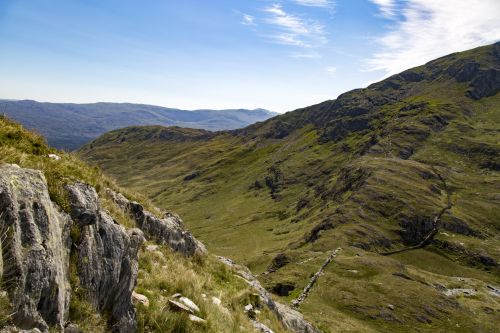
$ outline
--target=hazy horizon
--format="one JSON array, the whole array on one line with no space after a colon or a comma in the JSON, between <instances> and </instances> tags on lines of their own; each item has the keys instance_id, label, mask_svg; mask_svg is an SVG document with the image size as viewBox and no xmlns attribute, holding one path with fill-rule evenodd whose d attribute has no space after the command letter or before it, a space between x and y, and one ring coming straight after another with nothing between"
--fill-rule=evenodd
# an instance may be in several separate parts
<instances>
[{"instance_id":1,"label":"hazy horizon","mask_svg":"<svg viewBox=\"0 0 500 333\"><path fill-rule=\"evenodd\" d=\"M0 58L0 87L3 99L30 99L43 102L72 103L112 102L146 104L189 110L204 109L250 109L261 108L277 112L285 112L335 98L345 91L363 87L390 75L438 57L500 40L500 2L493 0L474 1L428 0L366 0L344 1L317 0L237 1L220 0L208 2L191 0L172 3L121 1L15 1L7 0L0 3L0 42L4 46Z\"/></svg>"}]
</instances>

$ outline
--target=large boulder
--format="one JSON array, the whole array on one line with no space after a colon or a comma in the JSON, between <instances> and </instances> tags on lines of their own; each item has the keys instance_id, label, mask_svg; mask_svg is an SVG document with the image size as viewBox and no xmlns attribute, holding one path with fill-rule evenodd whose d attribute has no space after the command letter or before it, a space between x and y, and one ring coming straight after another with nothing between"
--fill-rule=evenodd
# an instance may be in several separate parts
<instances>
[{"instance_id":1,"label":"large boulder","mask_svg":"<svg viewBox=\"0 0 500 333\"><path fill-rule=\"evenodd\" d=\"M71 225L71 220L68 215L61 211L50 199L46 180L40 171L21 168L15 165L4 164L0 166L0 233L3 239L1 250L3 261L2 273L13 309L14 314L12 319L16 326L24 330L38 329L43 332L48 332L49 325L62 329L67 318L71 291L68 276L70 241L69 233Z\"/></svg>"},{"instance_id":2,"label":"large boulder","mask_svg":"<svg viewBox=\"0 0 500 333\"><path fill-rule=\"evenodd\" d=\"M135 221L137 226L145 233L146 237L160 244L166 244L174 250L190 257L196 253L206 253L206 247L199 241L189 232L184 229L181 219L176 215L168 213L162 218L157 217L152 213L144 209L142 205L134 201L130 201L121 194L117 193L110 189L107 189L107 193L118 206L124 211L131 215Z\"/></svg>"},{"instance_id":3,"label":"large boulder","mask_svg":"<svg viewBox=\"0 0 500 333\"><path fill-rule=\"evenodd\" d=\"M127 230L115 222L109 214L101 208L98 196L94 188L88 184L77 183L66 187L69 193L71 216L78 225L80 236L77 243L78 253L78 265L77 269L81 286L86 290L89 300L98 311L109 314L113 331L122 333L135 332L137 327L135 311L132 301L132 293L137 281L138 267L138 252L144 240L142 231L138 229Z\"/></svg>"}]
</instances>

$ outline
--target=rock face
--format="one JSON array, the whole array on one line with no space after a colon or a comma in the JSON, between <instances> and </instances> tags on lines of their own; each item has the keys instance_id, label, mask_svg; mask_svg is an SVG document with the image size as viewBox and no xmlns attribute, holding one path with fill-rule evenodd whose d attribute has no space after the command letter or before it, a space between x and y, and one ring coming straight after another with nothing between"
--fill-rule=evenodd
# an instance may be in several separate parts
<instances>
[{"instance_id":1,"label":"rock face","mask_svg":"<svg viewBox=\"0 0 500 333\"><path fill-rule=\"evenodd\" d=\"M500 89L500 71L493 69L488 69L490 70L481 71L480 75L476 76L474 80L470 83L470 88L467 93L468 97L473 99L478 100L484 97L494 96Z\"/></svg>"},{"instance_id":2,"label":"rock face","mask_svg":"<svg viewBox=\"0 0 500 333\"><path fill-rule=\"evenodd\" d=\"M246 282L256 290L261 300L271 311L275 313L278 318L285 328L293 332L300 333L319 333L321 332L304 319L301 313L293 309L286 305L280 303L273 300L271 296L250 271L244 266L236 264L230 259L222 257L217 257L221 262L236 270L238 275L243 278Z\"/></svg>"},{"instance_id":3,"label":"rock face","mask_svg":"<svg viewBox=\"0 0 500 333\"><path fill-rule=\"evenodd\" d=\"M48 332L48 325L53 325L62 328L67 318L71 291L68 276L70 241L69 233L71 224L71 220L68 215L60 211L56 205L50 200L46 180L40 171L19 168L18 166L5 164L0 167L0 233L5 235L1 250L3 261L3 276L15 314L12 321L21 329L38 329L44 332Z\"/></svg>"},{"instance_id":4,"label":"rock face","mask_svg":"<svg viewBox=\"0 0 500 333\"><path fill-rule=\"evenodd\" d=\"M433 229L433 219L429 216L414 215L412 216L402 216L400 224L401 228L401 234L402 238L406 243L411 244L416 244L424 239L427 234Z\"/></svg>"},{"instance_id":5,"label":"rock face","mask_svg":"<svg viewBox=\"0 0 500 333\"><path fill-rule=\"evenodd\" d=\"M123 210L129 213L134 219L137 225L145 234L147 238L155 241L160 244L167 244L175 251L179 252L187 256L191 256L197 253L206 253L206 247L200 242L189 232L184 229L182 225L182 221L175 215L167 213L164 218L159 218L150 212L144 209L144 207L138 203L127 199L121 194L115 192L110 189L106 190L115 203Z\"/></svg>"},{"instance_id":6,"label":"rock face","mask_svg":"<svg viewBox=\"0 0 500 333\"><path fill-rule=\"evenodd\" d=\"M66 187L69 193L71 209L71 216L78 226L81 235L77 243L78 253L78 274L81 286L87 291L89 300L99 312L105 312L109 314L113 331L122 333L135 332L136 326L135 310L132 303L132 293L136 283L138 270L138 252L144 240L142 231L138 229L133 229L126 231L123 227L116 223L108 213L100 208L99 198L94 188L85 184L77 183Z\"/></svg>"}]
</instances>

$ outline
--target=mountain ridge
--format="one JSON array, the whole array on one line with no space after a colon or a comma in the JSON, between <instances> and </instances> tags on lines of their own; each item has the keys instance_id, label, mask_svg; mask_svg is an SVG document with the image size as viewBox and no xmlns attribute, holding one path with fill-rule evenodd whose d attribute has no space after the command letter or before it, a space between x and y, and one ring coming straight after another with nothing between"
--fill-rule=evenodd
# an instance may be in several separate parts
<instances>
[{"instance_id":1,"label":"mountain ridge","mask_svg":"<svg viewBox=\"0 0 500 333\"><path fill-rule=\"evenodd\" d=\"M245 109L234 109L216 110L202 109L190 111L144 104L122 103L113 103L103 102L82 104L72 103L59 103L39 102L31 100L0 100L0 111L15 120L20 122L28 128L36 130L46 137L49 143L56 148L74 150L94 139L105 132L115 129L133 125L181 125L185 127L203 128L209 130L219 130L234 129L275 116L277 113L262 109L249 110Z\"/></svg>"},{"instance_id":2,"label":"mountain ridge","mask_svg":"<svg viewBox=\"0 0 500 333\"><path fill-rule=\"evenodd\" d=\"M162 208L175 207L195 235L204 241L212 252L243 262L259 275L260 282L284 301L293 301L309 283L310 278L337 247L343 249L326 268L300 307L304 314L325 331L413 331L416 326L420 331L493 332L496 321L491 315L500 311L498 300L490 292L500 284L498 241L500 170L500 94L500 43L449 55L390 77L366 88L349 91L335 99L297 110L242 129L215 133L209 137L184 135L187 139L158 140L156 136L147 136L151 129L137 127L131 132L117 130L102 136L80 150L82 156L116 178L122 186L142 191ZM157 128L152 131L177 131Z\"/></svg>"}]
</instances>

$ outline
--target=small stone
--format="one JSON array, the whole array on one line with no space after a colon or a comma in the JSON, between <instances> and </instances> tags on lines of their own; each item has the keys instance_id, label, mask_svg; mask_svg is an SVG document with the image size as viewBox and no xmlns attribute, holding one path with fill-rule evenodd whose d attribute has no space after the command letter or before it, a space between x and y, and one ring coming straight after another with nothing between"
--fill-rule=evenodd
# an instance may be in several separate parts
<instances>
[{"instance_id":1,"label":"small stone","mask_svg":"<svg viewBox=\"0 0 500 333\"><path fill-rule=\"evenodd\" d=\"M147 296L137 293L134 291L132 294L132 301L135 303L140 303L146 307L149 307L149 300Z\"/></svg>"},{"instance_id":2,"label":"small stone","mask_svg":"<svg viewBox=\"0 0 500 333\"><path fill-rule=\"evenodd\" d=\"M201 297L204 299L208 298L207 297L207 295L203 293L202 295L201 293Z\"/></svg>"},{"instance_id":3,"label":"small stone","mask_svg":"<svg viewBox=\"0 0 500 333\"><path fill-rule=\"evenodd\" d=\"M395 306L391 304L388 304L387 306L390 310L394 311L395 310Z\"/></svg>"},{"instance_id":4,"label":"small stone","mask_svg":"<svg viewBox=\"0 0 500 333\"><path fill-rule=\"evenodd\" d=\"M193 310L192 310L188 307L182 303L173 300L169 300L169 304L172 309L178 311L182 311L190 313L193 313Z\"/></svg>"},{"instance_id":5,"label":"small stone","mask_svg":"<svg viewBox=\"0 0 500 333\"><path fill-rule=\"evenodd\" d=\"M148 245L147 247L146 245L146 250L150 252L157 251L159 247L158 245Z\"/></svg>"},{"instance_id":6,"label":"small stone","mask_svg":"<svg viewBox=\"0 0 500 333\"><path fill-rule=\"evenodd\" d=\"M171 298L180 298L182 295L180 293L176 293L172 295Z\"/></svg>"},{"instance_id":7,"label":"small stone","mask_svg":"<svg viewBox=\"0 0 500 333\"><path fill-rule=\"evenodd\" d=\"M244 312L250 317L248 318L255 319L256 315L256 313L252 304L247 304L244 308Z\"/></svg>"},{"instance_id":8,"label":"small stone","mask_svg":"<svg viewBox=\"0 0 500 333\"><path fill-rule=\"evenodd\" d=\"M222 302L221 301L219 298L213 296L212 299L212 303L216 305L220 306Z\"/></svg>"},{"instance_id":9,"label":"small stone","mask_svg":"<svg viewBox=\"0 0 500 333\"><path fill-rule=\"evenodd\" d=\"M79 327L78 325L71 323L67 325L64 330L64 333L83 333L83 332Z\"/></svg>"},{"instance_id":10,"label":"small stone","mask_svg":"<svg viewBox=\"0 0 500 333\"><path fill-rule=\"evenodd\" d=\"M195 322L193 323L206 324L207 322L207 321L203 319L192 314L190 314L189 317L190 321Z\"/></svg>"},{"instance_id":11,"label":"small stone","mask_svg":"<svg viewBox=\"0 0 500 333\"><path fill-rule=\"evenodd\" d=\"M179 300L181 302L195 312L200 312L200 310L198 306L192 301L186 297L180 297Z\"/></svg>"},{"instance_id":12,"label":"small stone","mask_svg":"<svg viewBox=\"0 0 500 333\"><path fill-rule=\"evenodd\" d=\"M358 274L360 272L357 270L347 270L350 272L354 274Z\"/></svg>"},{"instance_id":13,"label":"small stone","mask_svg":"<svg viewBox=\"0 0 500 333\"><path fill-rule=\"evenodd\" d=\"M48 154L48 157L53 160L60 160L61 158L61 157L55 154Z\"/></svg>"}]
</instances>

